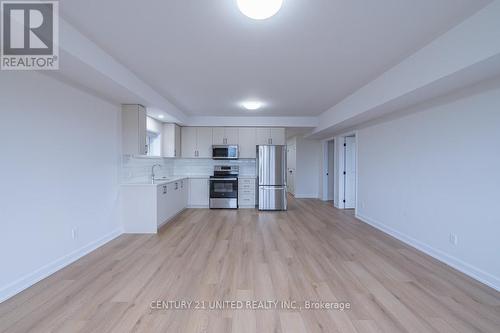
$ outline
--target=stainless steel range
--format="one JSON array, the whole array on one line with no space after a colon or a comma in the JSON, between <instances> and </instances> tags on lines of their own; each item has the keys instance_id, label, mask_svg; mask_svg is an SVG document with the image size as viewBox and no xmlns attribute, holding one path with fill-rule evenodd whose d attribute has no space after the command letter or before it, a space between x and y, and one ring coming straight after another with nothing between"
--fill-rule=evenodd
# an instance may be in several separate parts
<instances>
[{"instance_id":1,"label":"stainless steel range","mask_svg":"<svg viewBox=\"0 0 500 333\"><path fill-rule=\"evenodd\" d=\"M210 196L209 207L212 209L238 209L238 182L239 166L214 166L214 175L210 177Z\"/></svg>"}]
</instances>

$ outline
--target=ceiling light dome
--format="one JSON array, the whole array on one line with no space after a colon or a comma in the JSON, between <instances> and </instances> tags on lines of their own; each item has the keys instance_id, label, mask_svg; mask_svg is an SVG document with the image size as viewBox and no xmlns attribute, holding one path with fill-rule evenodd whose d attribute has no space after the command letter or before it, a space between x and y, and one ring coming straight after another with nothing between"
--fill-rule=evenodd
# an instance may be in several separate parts
<instances>
[{"instance_id":1,"label":"ceiling light dome","mask_svg":"<svg viewBox=\"0 0 500 333\"><path fill-rule=\"evenodd\" d=\"M280 10L282 6L283 0L237 0L238 7L243 14L253 19L258 20L263 20L269 18L273 16Z\"/></svg>"},{"instance_id":2,"label":"ceiling light dome","mask_svg":"<svg viewBox=\"0 0 500 333\"><path fill-rule=\"evenodd\" d=\"M262 102L254 100L248 100L250 101L245 101L241 103L242 107L243 107L248 110L257 110L263 107L264 106Z\"/></svg>"}]
</instances>

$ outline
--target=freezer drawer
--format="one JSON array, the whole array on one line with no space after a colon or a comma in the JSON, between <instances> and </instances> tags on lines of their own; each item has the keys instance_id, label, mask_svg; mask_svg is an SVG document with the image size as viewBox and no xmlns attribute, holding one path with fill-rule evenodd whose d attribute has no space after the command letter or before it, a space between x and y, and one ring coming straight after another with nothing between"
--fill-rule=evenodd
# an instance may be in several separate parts
<instances>
[{"instance_id":1,"label":"freezer drawer","mask_svg":"<svg viewBox=\"0 0 500 333\"><path fill-rule=\"evenodd\" d=\"M287 210L287 193L286 186L259 186L259 204L258 206L259 210Z\"/></svg>"}]
</instances>

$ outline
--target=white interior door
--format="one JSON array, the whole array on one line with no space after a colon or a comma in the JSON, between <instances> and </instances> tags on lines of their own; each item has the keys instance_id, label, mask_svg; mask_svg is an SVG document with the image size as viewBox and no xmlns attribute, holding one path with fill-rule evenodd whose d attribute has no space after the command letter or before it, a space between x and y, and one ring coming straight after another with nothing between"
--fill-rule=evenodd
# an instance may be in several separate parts
<instances>
[{"instance_id":1,"label":"white interior door","mask_svg":"<svg viewBox=\"0 0 500 333\"><path fill-rule=\"evenodd\" d=\"M347 209L355 208L356 198L356 139L353 135L345 138L344 155L344 208Z\"/></svg>"},{"instance_id":2,"label":"white interior door","mask_svg":"<svg viewBox=\"0 0 500 333\"><path fill-rule=\"evenodd\" d=\"M334 147L335 145L333 140L328 142L328 189L327 200L334 200L334 180L335 176L334 163Z\"/></svg>"}]
</instances>

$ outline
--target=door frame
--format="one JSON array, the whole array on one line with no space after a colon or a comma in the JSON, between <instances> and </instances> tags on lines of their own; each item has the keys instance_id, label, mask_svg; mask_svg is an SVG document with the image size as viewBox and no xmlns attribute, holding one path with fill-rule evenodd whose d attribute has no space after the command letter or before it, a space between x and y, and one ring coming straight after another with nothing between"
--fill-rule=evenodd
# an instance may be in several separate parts
<instances>
[{"instance_id":1,"label":"door frame","mask_svg":"<svg viewBox=\"0 0 500 333\"><path fill-rule=\"evenodd\" d=\"M359 183L358 179L359 171L359 138L358 131L349 131L333 137L322 140L323 151L322 184L322 201L328 201L328 176L326 175L328 171L328 142L334 140L334 206L339 209L343 209L343 168L339 167L343 165L344 156L343 151L344 138L350 136L356 136L355 145L355 154L356 158L355 177L355 209L357 212L358 206L358 193Z\"/></svg>"},{"instance_id":2,"label":"door frame","mask_svg":"<svg viewBox=\"0 0 500 333\"><path fill-rule=\"evenodd\" d=\"M336 198L336 190L335 188L337 183L336 179L337 161L337 147L336 143L337 138L333 137L332 138L326 139L322 141L323 151L323 157L322 184L323 182L322 190L322 194L321 198L324 202L329 200L328 190L329 188L329 180L333 178L334 190L334 196L333 200L335 206ZM333 141L333 148L334 146L333 155L333 174L329 175L329 143Z\"/></svg>"},{"instance_id":3,"label":"door frame","mask_svg":"<svg viewBox=\"0 0 500 333\"><path fill-rule=\"evenodd\" d=\"M358 144L357 146L358 139L356 134L346 134L341 136L342 140L340 141L342 148L340 155L341 155L340 159L341 161L339 173L339 194L341 199L339 201L339 206L343 209L354 209L351 207L347 208L345 207L346 189L346 180L347 176L344 172L346 168L346 144L347 138L354 138L355 162L354 179L354 208L356 211L357 205L357 187L358 181L357 177L358 173Z\"/></svg>"}]
</instances>

